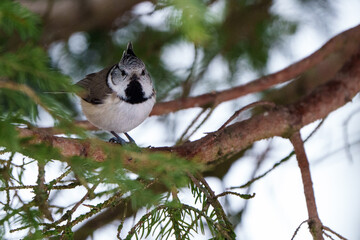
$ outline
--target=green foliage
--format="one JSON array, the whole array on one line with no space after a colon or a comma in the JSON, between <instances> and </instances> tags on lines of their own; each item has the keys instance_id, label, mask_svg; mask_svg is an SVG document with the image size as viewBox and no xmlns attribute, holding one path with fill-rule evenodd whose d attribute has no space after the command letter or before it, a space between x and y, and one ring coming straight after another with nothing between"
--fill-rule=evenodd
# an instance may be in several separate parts
<instances>
[{"instance_id":1,"label":"green foliage","mask_svg":"<svg viewBox=\"0 0 360 240\"><path fill-rule=\"evenodd\" d=\"M15 127L15 125L11 124L11 122L0 120L0 130L1 128L0 135L0 146L7 148L11 148L15 150L19 150L19 141L17 137L17 133Z\"/></svg>"},{"instance_id":2,"label":"green foliage","mask_svg":"<svg viewBox=\"0 0 360 240\"><path fill-rule=\"evenodd\" d=\"M228 221L219 206L214 203L216 199L210 200L209 197L209 190L206 185L201 184L197 186L197 180L193 180L193 182L189 183L189 188L190 188L194 198L194 203L201 203L202 205L200 209L194 207L183 203L177 199L169 200L169 198L164 198L165 201L156 206L150 211L142 216L139 220L129 232L125 239L143 239L152 236L156 236L155 239L168 239L175 236L178 239L194 239L195 234L205 234L205 228L209 231L213 239L235 239L231 224L227 224ZM234 194L240 197L247 199L254 197L248 195Z\"/></svg>"},{"instance_id":3,"label":"green foliage","mask_svg":"<svg viewBox=\"0 0 360 240\"><path fill-rule=\"evenodd\" d=\"M39 37L39 33L40 33L38 25L40 24L40 18L29 11L29 10L23 7L19 3L12 1L8 0L4 0L0 2L0 28L8 37L14 34L18 34L22 40L31 39ZM3 36L0 41L4 41Z\"/></svg>"},{"instance_id":4,"label":"green foliage","mask_svg":"<svg viewBox=\"0 0 360 240\"><path fill-rule=\"evenodd\" d=\"M173 13L169 21L173 29L178 30L185 36L188 41L193 42L197 45L199 44L203 45L210 40L210 34L207 27L210 27L211 22L209 21L211 18L207 8L204 2L200 0L165 0L163 1L159 1L159 5L161 5L173 8Z\"/></svg>"},{"instance_id":5,"label":"green foliage","mask_svg":"<svg viewBox=\"0 0 360 240\"><path fill-rule=\"evenodd\" d=\"M35 237L40 229L46 236L52 236L54 231L63 234L71 233L72 227L108 207L114 207L130 199L131 206L135 209L145 206L149 208L153 205L159 204L163 199L162 195L149 189L152 184L161 182L161 185L182 186L188 182L185 178L186 172L192 172L199 168L193 164L186 164L186 160L175 159L178 169L174 168L174 164L168 156L163 157L157 153L157 158L167 159L169 164L161 160L154 165L151 161L155 159L154 156L148 157L145 153L142 159L137 159L141 162L141 168L146 174L133 178L129 171L124 169L119 158L109 158L104 162L100 163L90 159L75 157L68 159L67 164L62 166L60 174L44 184L44 190L38 189L42 181L34 185L28 185L23 181L21 176L28 174L36 162L26 157L20 165L13 155L1 165L3 172L0 190L6 193L6 200L4 204L7 215L1 214L0 223L9 225L12 230L25 229L32 232ZM75 218L77 208L75 203L69 206L53 205L50 200L46 199L49 195L66 189L74 193L74 199L82 203L86 200L90 205L92 200L101 199L107 199L91 207L87 212ZM55 150L49 148L42 148L41 145L31 145L31 149L45 159L37 159L44 167L57 161L47 161ZM58 219L53 223L46 223L41 206L48 201L48 206L53 206L49 209L53 219ZM20 193L24 189L33 189L34 198L29 201L23 200ZM116 156L128 155L130 151L117 147L112 150ZM83 188L89 199L85 198L81 199L84 195L78 195L79 187ZM166 175L177 176L176 178L170 178ZM60 226L65 221L67 226ZM21 201L25 204L14 204ZM38 180L40 176L41 172L38 172ZM48 154L42 151L47 149ZM67 177L66 183L62 180ZM160 168L158 164L165 165ZM37 195L46 193L41 197Z\"/></svg>"},{"instance_id":6,"label":"green foliage","mask_svg":"<svg viewBox=\"0 0 360 240\"><path fill-rule=\"evenodd\" d=\"M224 239L218 229L213 228L216 224L216 220L206 215L198 209L185 204L179 206L175 206L171 204L164 204L166 205L161 205L155 208L147 214L143 216L135 227L131 229L125 239L129 240L133 238L140 239L146 238L152 235L156 235L156 239L168 239L174 235L179 239L194 239L194 233L198 233L199 229L203 235L205 233L203 220L205 220L210 228L213 235L219 237L216 239Z\"/></svg>"},{"instance_id":7,"label":"green foliage","mask_svg":"<svg viewBox=\"0 0 360 240\"><path fill-rule=\"evenodd\" d=\"M1 118L10 120L15 123L19 118L31 120L34 123L38 115L38 109L37 105L39 105L52 115L56 122L69 121L72 108L68 96L64 95L60 97L45 92L59 91L74 92L74 88L66 77L51 68L47 54L43 49L36 44L40 33L39 17L35 15L25 8L15 2L6 0L0 2L0 31L3 32L0 39L1 43L0 52L0 106Z\"/></svg>"}]
</instances>

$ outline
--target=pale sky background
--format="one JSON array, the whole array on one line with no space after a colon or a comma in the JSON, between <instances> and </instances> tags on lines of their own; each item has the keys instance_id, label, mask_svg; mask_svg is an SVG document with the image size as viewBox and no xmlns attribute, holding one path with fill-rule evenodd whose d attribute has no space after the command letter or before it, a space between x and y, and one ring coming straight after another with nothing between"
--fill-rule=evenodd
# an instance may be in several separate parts
<instances>
[{"instance_id":1,"label":"pale sky background","mask_svg":"<svg viewBox=\"0 0 360 240\"><path fill-rule=\"evenodd\" d=\"M350 240L360 239L360 173L359 144L350 146L353 160L351 162L344 151L344 123L352 112L360 108L358 95L352 102L331 114L317 133L305 145L310 164L319 214L323 223ZM290 240L294 232L301 222L307 219L307 213L300 173L296 160L293 158L253 185L251 191L256 193L256 197L248 201L248 206L240 228L236 229L237 239L252 240L272 239L283 240ZM332 16L326 16L329 28L324 28L296 4L296 0L277 0L272 10L290 19L301 20L297 33L287 38L282 45L272 50L267 68L268 74L279 70L311 54L333 36L360 23L360 0L332 0L335 11ZM254 160L267 147L268 139L257 143L241 160L236 162L225 177L223 187L220 180L215 178L206 178L216 193L224 192L224 187L238 186L248 181L254 167ZM172 145L174 140L167 137L168 130L155 117L151 117L130 133L140 146L157 146ZM204 132L214 131L219 127L232 115L233 111L257 99L255 94L222 104L215 111L210 118L190 140L194 140L204 136ZM193 49L190 44L182 43L166 49L167 62L180 68L190 65L193 60ZM269 153L270 157L260 168L257 175L267 171L275 163L290 153L292 148L288 140L276 137L272 139L272 149ZM200 110L195 108L170 114L170 118L177 123L176 136L179 136ZM349 142L358 142L360 138L360 114L353 116L348 125ZM228 73L223 67L222 59L218 58L213 63L208 76L220 84L222 77ZM116 223L95 232L94 239L116 239ZM70 40L70 47L75 51L81 51L85 41L81 34L75 34ZM57 176L61 163L47 164L47 179ZM243 73L239 75L239 83L250 81L258 76L245 68ZM25 180L30 184L36 181L37 166L30 166ZM241 209L245 200L229 196L230 209ZM303 224L295 240L311 239L307 225ZM142 18L148 23L160 26L164 18L160 15ZM72 202L73 191L64 192L58 200ZM304 139L316 126L318 122L304 128L301 132ZM192 200L188 195L188 191L181 191L180 198L189 204ZM135 9L139 12L151 10L151 4L143 4ZM53 124L44 113L42 126ZM30 199L34 196L26 189L22 194ZM54 56L61 46L54 46L50 54ZM124 233L133 223L132 219L125 224ZM200 235L195 239L207 239L210 237ZM18 239L12 233L7 239ZM78 197L86 193L79 189ZM80 211L87 211L86 207L80 207ZM213 8L221 8L222 2ZM66 72L65 62L62 70ZM136 217L142 217L140 211ZM228 88L220 85L219 89ZM239 193L246 193L243 188ZM105 199L97 199L99 203ZM197 89L199 94L202 89Z\"/></svg>"}]
</instances>

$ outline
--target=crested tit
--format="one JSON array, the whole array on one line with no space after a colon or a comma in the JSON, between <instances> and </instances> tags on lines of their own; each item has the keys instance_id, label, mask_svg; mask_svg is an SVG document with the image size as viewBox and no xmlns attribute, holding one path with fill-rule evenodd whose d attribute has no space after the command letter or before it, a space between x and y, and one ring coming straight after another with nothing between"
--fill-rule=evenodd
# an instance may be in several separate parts
<instances>
[{"instance_id":1,"label":"crested tit","mask_svg":"<svg viewBox=\"0 0 360 240\"><path fill-rule=\"evenodd\" d=\"M146 69L145 65L135 54L131 43L128 43L127 48L124 52L119 63L95 73L90 74L75 84L85 89L82 95L81 103L82 109L89 122L101 129L111 132L115 137L110 139L111 142L116 142L122 144L127 143L116 133L124 133L131 143L135 141L126 133L141 124L149 115L155 103L156 95L151 78Z\"/></svg>"}]
</instances>

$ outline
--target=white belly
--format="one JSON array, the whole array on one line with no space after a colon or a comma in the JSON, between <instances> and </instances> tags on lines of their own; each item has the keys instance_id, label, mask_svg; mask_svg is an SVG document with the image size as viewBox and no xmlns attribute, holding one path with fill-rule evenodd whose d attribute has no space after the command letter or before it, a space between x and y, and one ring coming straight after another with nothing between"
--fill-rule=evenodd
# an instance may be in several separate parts
<instances>
[{"instance_id":1,"label":"white belly","mask_svg":"<svg viewBox=\"0 0 360 240\"><path fill-rule=\"evenodd\" d=\"M101 129L109 131L113 131L117 133L122 133L127 132L138 126L140 124L148 117L152 109L155 102L155 97L152 98L142 103L136 104L130 104L121 100L118 98L113 96L109 96L104 102L103 104L98 104L94 105L87 102L81 99L81 104L83 111L89 122Z\"/></svg>"}]
</instances>

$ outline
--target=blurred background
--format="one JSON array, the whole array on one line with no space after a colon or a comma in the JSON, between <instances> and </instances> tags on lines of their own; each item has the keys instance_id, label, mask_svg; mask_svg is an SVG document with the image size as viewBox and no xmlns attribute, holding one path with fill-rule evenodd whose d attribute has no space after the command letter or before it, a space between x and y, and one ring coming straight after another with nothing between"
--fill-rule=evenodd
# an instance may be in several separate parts
<instances>
[{"instance_id":1,"label":"blurred background","mask_svg":"<svg viewBox=\"0 0 360 240\"><path fill-rule=\"evenodd\" d=\"M360 0L222 0L92 1L82 0L80 4L75 1L26 1L18 1L42 16L44 29L40 40L51 59L52 67L69 76L75 84L87 74L98 71L119 61L128 42L132 41L136 55L144 61L155 84L158 102L197 95L217 90L222 90L246 83L264 75L275 72L311 54L335 35L360 23ZM305 145L310 163L319 215L324 225L333 229L349 239L360 239L360 164L359 153L360 129L359 98L357 95L352 102L330 114L316 133ZM256 193L255 199L245 200L230 196L221 200L236 229L237 239L255 240L262 239L290 239L301 222L308 219L300 172L293 157L242 192ZM302 76L288 83L263 92L248 95L212 108L205 109L198 122L190 131L185 131L192 121L204 109L194 108L160 116L153 116L129 133L140 146L169 146L189 140L196 140L217 129L238 109L252 102L263 99L273 101L280 105L294 102L325 80L327 76L320 75L315 77ZM216 171L207 173L207 179L215 192L220 193L230 187L242 185L252 178L265 172L293 150L288 140L276 137L271 139L256 142L238 157L218 166ZM116 239L117 226L116 221L94 232L93 239ZM72 96L60 96L77 120L85 120L79 105L79 99ZM37 124L42 127L52 126L55 122L45 111L41 111ZM311 239L307 226L303 225L295 239ZM307 137L320 122L316 122L302 129L303 138ZM251 117L252 111L240 114L236 122ZM189 191L185 189L179 195L185 203L188 199ZM97 130L96 135L107 140L108 134ZM340 63L328 66L328 72L333 71ZM124 226L130 228L134 220L130 218ZM207 239L210 237L200 235L195 239Z\"/></svg>"}]
</instances>

